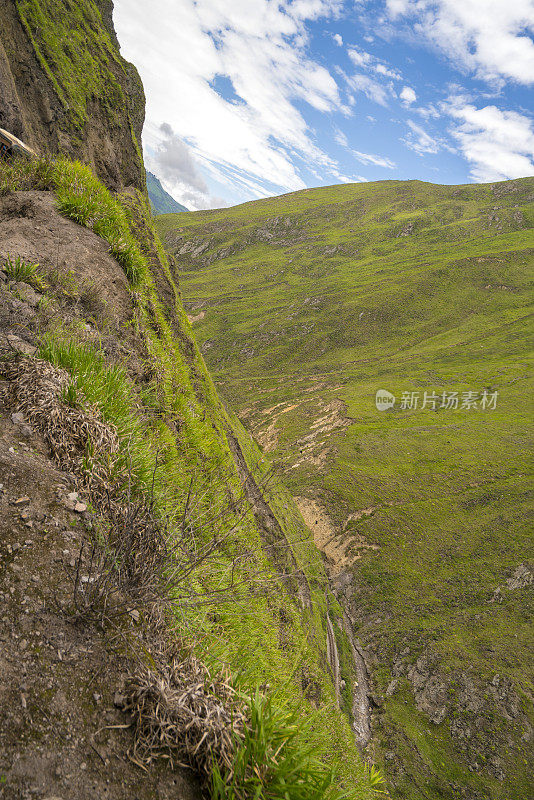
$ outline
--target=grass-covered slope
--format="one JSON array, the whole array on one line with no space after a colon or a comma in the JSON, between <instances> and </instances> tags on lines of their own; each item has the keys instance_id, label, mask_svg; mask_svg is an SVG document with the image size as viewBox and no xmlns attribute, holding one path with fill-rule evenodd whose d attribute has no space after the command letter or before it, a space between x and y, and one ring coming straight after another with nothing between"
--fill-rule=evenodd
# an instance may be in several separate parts
<instances>
[{"instance_id":1,"label":"grass-covered slope","mask_svg":"<svg viewBox=\"0 0 534 800\"><path fill-rule=\"evenodd\" d=\"M284 469L286 481L327 552L345 574L340 581L363 645L370 650L376 703L375 746L393 782L395 797L522 800L531 792L532 692L528 666L533 654L528 602L532 578L529 460L531 400L529 332L533 253L534 179L526 179L488 185L447 187L415 182L385 182L308 190L227 209L160 217L156 223L168 250L176 256L183 296L207 362L227 401ZM397 397L394 407L379 412L374 404L377 390L387 390ZM416 393L418 407L407 407L404 393ZM467 406L468 392L476 392L476 408ZM481 408L492 395L497 407Z\"/></svg>"},{"instance_id":2,"label":"grass-covered slope","mask_svg":"<svg viewBox=\"0 0 534 800\"><path fill-rule=\"evenodd\" d=\"M251 439L222 406L197 347L143 196L135 191L113 196L83 164L62 161L35 160L0 165L0 208L4 210L0 246L3 281L0 286L2 342L15 342L2 350L0 366L9 386L8 394L48 439L52 456L78 480L94 513L92 543L102 555L79 569L88 572L86 590L74 591L79 624L108 626L116 603L127 603L141 629L131 646L146 669L168 671L173 658L184 663L191 654L249 698L249 728L234 765L235 785L229 786L230 772L212 784L214 798L233 800L255 796L258 800L371 799L378 778L363 765L350 724L350 696L339 703L327 658L327 620L336 625L339 652L347 654L348 644L339 624L343 612L330 593L321 559L285 488L271 478ZM129 519L117 541L109 538L124 507L143 509ZM147 532L163 531L164 550L147 546ZM207 756L207 772L225 760L215 745ZM350 686L355 672L345 656L342 676ZM170 748L184 746L179 732L171 727ZM17 324L4 310L19 302ZM83 228L82 246L70 255L69 242L79 243ZM20 297L32 296L31 309ZM117 586L98 595L98 587ZM124 536L134 543L124 550ZM42 376L48 388L39 393ZM145 729L138 720L138 738ZM225 734L231 742L236 729Z\"/></svg>"}]
</instances>

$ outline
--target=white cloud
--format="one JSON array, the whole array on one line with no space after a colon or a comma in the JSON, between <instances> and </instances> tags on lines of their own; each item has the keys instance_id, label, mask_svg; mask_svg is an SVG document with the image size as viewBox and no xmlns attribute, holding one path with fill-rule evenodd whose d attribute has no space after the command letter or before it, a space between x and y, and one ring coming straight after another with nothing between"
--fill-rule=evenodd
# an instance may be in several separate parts
<instances>
[{"instance_id":1,"label":"white cloud","mask_svg":"<svg viewBox=\"0 0 534 800\"><path fill-rule=\"evenodd\" d=\"M147 121L144 138L149 149L156 150L163 139L160 124L169 123L179 140L187 144L192 155L205 171L211 165L210 174L236 187L255 186L254 191L266 192L275 187L286 190L304 189L305 184L295 165L295 154L314 166L333 172L338 166L318 146L297 104L302 101L323 113L343 109L337 85L331 73L309 55L306 22L322 17L336 16L342 5L341 0L294 0L291 4L274 0L204 0L151 0L149 14L145 0L115 0L115 20L124 55L135 63L141 74L147 95ZM225 100L211 84L222 78L226 80L234 95Z\"/></svg>"},{"instance_id":2,"label":"white cloud","mask_svg":"<svg viewBox=\"0 0 534 800\"><path fill-rule=\"evenodd\" d=\"M158 167L158 172L168 183L175 184L181 182L195 190L205 194L208 190L205 180L200 174L196 163L188 147L174 133L170 125L164 123L159 127L164 139L157 145L154 160Z\"/></svg>"},{"instance_id":3,"label":"white cloud","mask_svg":"<svg viewBox=\"0 0 534 800\"><path fill-rule=\"evenodd\" d=\"M534 125L532 119L515 111L503 111L493 105L479 108L465 102L462 98L455 98L444 104L444 108L457 122L451 131L467 161L472 164L471 175L475 181L485 182L529 176L534 174Z\"/></svg>"},{"instance_id":4,"label":"white cloud","mask_svg":"<svg viewBox=\"0 0 534 800\"><path fill-rule=\"evenodd\" d=\"M431 118L436 119L440 117L441 113L438 109L435 104L431 103L424 107L419 107L412 110L421 115L425 119L429 119Z\"/></svg>"},{"instance_id":5,"label":"white cloud","mask_svg":"<svg viewBox=\"0 0 534 800\"><path fill-rule=\"evenodd\" d=\"M349 47L347 53L353 64L362 71L349 76L338 67L337 72L342 75L350 88L355 91L364 93L368 98L379 105L386 106L389 97L396 97L392 81L402 81L402 75L395 69L382 60L363 50L355 47Z\"/></svg>"},{"instance_id":6,"label":"white cloud","mask_svg":"<svg viewBox=\"0 0 534 800\"><path fill-rule=\"evenodd\" d=\"M411 87L405 86L400 93L400 97L403 102L407 105L411 105L417 100L417 96L415 91Z\"/></svg>"},{"instance_id":7,"label":"white cloud","mask_svg":"<svg viewBox=\"0 0 534 800\"><path fill-rule=\"evenodd\" d=\"M334 139L336 143L343 147L348 147L348 141L347 137L341 130L337 129L334 136Z\"/></svg>"},{"instance_id":8,"label":"white cloud","mask_svg":"<svg viewBox=\"0 0 534 800\"><path fill-rule=\"evenodd\" d=\"M384 61L365 51L352 47L346 51L352 61L357 67L366 69L374 72L381 76L395 80L403 80L399 72L388 65Z\"/></svg>"},{"instance_id":9,"label":"white cloud","mask_svg":"<svg viewBox=\"0 0 534 800\"><path fill-rule=\"evenodd\" d=\"M337 33L333 35L333 39L338 46L342 46L343 44L343 40L342 36L338 33Z\"/></svg>"},{"instance_id":10,"label":"white cloud","mask_svg":"<svg viewBox=\"0 0 534 800\"><path fill-rule=\"evenodd\" d=\"M356 150L352 150L353 155L357 160L366 165L372 165L385 168L392 169L396 167L396 164L388 158L377 155L361 152Z\"/></svg>"},{"instance_id":11,"label":"white cloud","mask_svg":"<svg viewBox=\"0 0 534 800\"><path fill-rule=\"evenodd\" d=\"M163 123L158 130L162 138L154 150L146 153L145 160L147 167L159 177L164 188L173 196L177 196L189 208L201 209L226 205L225 200L210 193L206 182L200 171L198 162L193 155L189 147L175 134L170 125Z\"/></svg>"},{"instance_id":12,"label":"white cloud","mask_svg":"<svg viewBox=\"0 0 534 800\"><path fill-rule=\"evenodd\" d=\"M343 76L350 88L355 91L364 93L370 99L380 105L386 106L388 98L389 92L380 82L369 76L359 73L349 76L341 70L337 71Z\"/></svg>"},{"instance_id":13,"label":"white cloud","mask_svg":"<svg viewBox=\"0 0 534 800\"><path fill-rule=\"evenodd\" d=\"M442 142L429 134L420 126L409 119L407 123L410 130L406 136L402 140L408 147L416 152L420 155L437 153L442 146Z\"/></svg>"},{"instance_id":14,"label":"white cloud","mask_svg":"<svg viewBox=\"0 0 534 800\"><path fill-rule=\"evenodd\" d=\"M484 79L494 82L507 79L526 84L534 83L534 43L528 34L534 30L534 4L532 0L386 0L390 15L394 20L406 16L414 18L413 27L415 33L423 36L458 64Z\"/></svg>"},{"instance_id":15,"label":"white cloud","mask_svg":"<svg viewBox=\"0 0 534 800\"><path fill-rule=\"evenodd\" d=\"M380 75L397 81L402 80L401 74L396 70L390 67L387 67L384 63L380 63L375 66L375 72Z\"/></svg>"},{"instance_id":16,"label":"white cloud","mask_svg":"<svg viewBox=\"0 0 534 800\"><path fill-rule=\"evenodd\" d=\"M375 58L366 51L358 50L355 48L349 48L347 52L350 58L354 64L358 67L363 67L370 66Z\"/></svg>"}]
</instances>

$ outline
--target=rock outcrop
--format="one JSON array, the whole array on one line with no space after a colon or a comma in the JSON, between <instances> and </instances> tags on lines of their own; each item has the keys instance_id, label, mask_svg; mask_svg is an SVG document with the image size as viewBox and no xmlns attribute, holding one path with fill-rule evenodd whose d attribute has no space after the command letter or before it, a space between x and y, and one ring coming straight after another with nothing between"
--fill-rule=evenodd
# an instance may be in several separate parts
<instances>
[{"instance_id":1,"label":"rock outcrop","mask_svg":"<svg viewBox=\"0 0 534 800\"><path fill-rule=\"evenodd\" d=\"M144 114L144 92L137 70L120 56L118 43L113 29L111 0L85 0L75 3L56 0L47 4L46 14L35 0L0 0L1 31L0 36L0 126L10 131L41 153L59 154L88 163L108 187L114 189L132 185L144 190L145 176L140 146Z\"/></svg>"}]
</instances>

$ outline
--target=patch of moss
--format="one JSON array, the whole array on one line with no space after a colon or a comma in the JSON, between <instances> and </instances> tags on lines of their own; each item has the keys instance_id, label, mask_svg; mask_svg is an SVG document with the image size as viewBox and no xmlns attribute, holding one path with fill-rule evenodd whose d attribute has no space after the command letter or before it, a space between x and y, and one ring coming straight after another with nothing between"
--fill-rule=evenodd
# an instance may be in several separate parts
<instances>
[{"instance_id":1,"label":"patch of moss","mask_svg":"<svg viewBox=\"0 0 534 800\"><path fill-rule=\"evenodd\" d=\"M50 79L63 106L70 114L74 128L82 130L88 118L88 104L92 97L98 97L108 116L108 122L112 127L117 121L116 111L127 102L122 88L115 75L117 69L123 69L116 47L103 23L100 11L96 3L91 0L66 5L62 0L18 0L16 5L19 16L29 37L41 65Z\"/></svg>"}]
</instances>

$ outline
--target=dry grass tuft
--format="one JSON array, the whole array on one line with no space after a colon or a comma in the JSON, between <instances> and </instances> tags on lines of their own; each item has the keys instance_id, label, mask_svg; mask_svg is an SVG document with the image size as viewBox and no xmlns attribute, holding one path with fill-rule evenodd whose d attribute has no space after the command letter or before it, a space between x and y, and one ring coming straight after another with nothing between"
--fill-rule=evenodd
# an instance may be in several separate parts
<instances>
[{"instance_id":1,"label":"dry grass tuft","mask_svg":"<svg viewBox=\"0 0 534 800\"><path fill-rule=\"evenodd\" d=\"M66 370L56 367L44 360L20 356L2 364L2 375L10 382L4 391L6 399L17 411L22 412L28 421L44 435L59 466L85 480L93 494L100 494L107 486L112 465L119 452L119 439L115 427L103 421L98 408L90 405L72 383L72 378Z\"/></svg>"},{"instance_id":2,"label":"dry grass tuft","mask_svg":"<svg viewBox=\"0 0 534 800\"><path fill-rule=\"evenodd\" d=\"M134 742L131 753L132 760L143 765L162 757L170 760L171 765L192 768L207 781L212 774L215 763L225 775L231 775L237 741L242 741L247 720L245 712L230 684L223 677L213 678L204 665L191 655L184 660L175 659L159 672L144 668L126 681L124 711L133 716Z\"/></svg>"},{"instance_id":3,"label":"dry grass tuft","mask_svg":"<svg viewBox=\"0 0 534 800\"><path fill-rule=\"evenodd\" d=\"M172 535L165 521L155 516L152 506L142 500L135 502L126 496L114 499L108 495L101 502L98 523L98 535L88 547L83 543L73 572L74 584L74 617L79 620L94 619L101 622L112 622L118 618L137 612L137 617L150 617L154 624L165 610L176 602L175 594L181 578L181 565L175 558L175 548L172 542Z\"/></svg>"}]
</instances>

